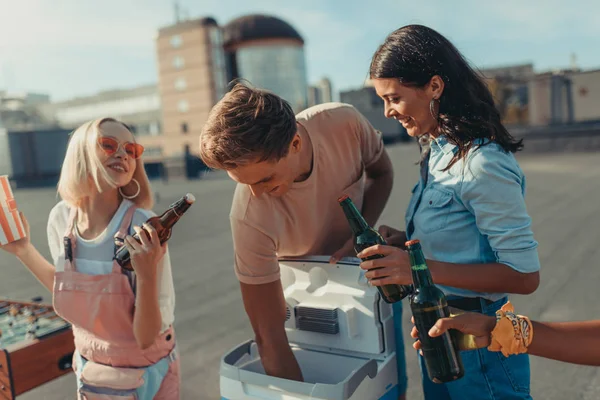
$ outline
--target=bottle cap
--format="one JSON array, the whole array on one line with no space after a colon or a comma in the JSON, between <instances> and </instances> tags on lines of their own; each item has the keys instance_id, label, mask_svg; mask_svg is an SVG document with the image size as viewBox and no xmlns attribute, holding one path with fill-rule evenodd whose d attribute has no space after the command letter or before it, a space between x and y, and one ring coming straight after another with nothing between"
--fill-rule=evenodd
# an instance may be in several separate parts
<instances>
[{"instance_id":1,"label":"bottle cap","mask_svg":"<svg viewBox=\"0 0 600 400\"><path fill-rule=\"evenodd\" d=\"M195 196L193 194L189 193L188 193L184 196L184 200L189 204L193 204L195 201Z\"/></svg>"},{"instance_id":2,"label":"bottle cap","mask_svg":"<svg viewBox=\"0 0 600 400\"><path fill-rule=\"evenodd\" d=\"M416 239L412 240L410 240L405 242L405 246L408 247L412 246L416 244L420 243L420 240Z\"/></svg>"},{"instance_id":3,"label":"bottle cap","mask_svg":"<svg viewBox=\"0 0 600 400\"><path fill-rule=\"evenodd\" d=\"M347 199L348 197L349 199L349 195L347 194L346 194L342 195L342 196L338 198L338 202L341 202Z\"/></svg>"}]
</instances>

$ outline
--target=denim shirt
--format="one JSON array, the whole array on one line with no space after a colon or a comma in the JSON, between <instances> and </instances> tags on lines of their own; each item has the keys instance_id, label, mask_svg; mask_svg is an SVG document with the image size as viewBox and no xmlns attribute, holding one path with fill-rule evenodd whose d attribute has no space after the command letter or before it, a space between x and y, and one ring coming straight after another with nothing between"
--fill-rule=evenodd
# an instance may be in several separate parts
<instances>
[{"instance_id":1,"label":"denim shirt","mask_svg":"<svg viewBox=\"0 0 600 400\"><path fill-rule=\"evenodd\" d=\"M432 140L426 181L422 177L415 186L405 217L408 239L420 239L424 254L427 259L451 263L465 264L502 263L522 273L531 273L540 269L537 247L531 228L531 219L527 212L525 202L525 177L512 153L507 153L495 142L470 150L465 157L457 162L447 171L443 171L446 167L458 148L442 136ZM505 293L480 293L470 290L438 285L447 295L470 297L483 297L493 301L505 297Z\"/></svg>"}]
</instances>

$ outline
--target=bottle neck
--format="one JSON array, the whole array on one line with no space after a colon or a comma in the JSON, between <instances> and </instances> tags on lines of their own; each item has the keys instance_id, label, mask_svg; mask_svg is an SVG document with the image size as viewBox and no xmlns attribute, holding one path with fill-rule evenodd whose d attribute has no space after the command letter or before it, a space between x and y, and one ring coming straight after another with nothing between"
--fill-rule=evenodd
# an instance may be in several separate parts
<instances>
[{"instance_id":1,"label":"bottle neck","mask_svg":"<svg viewBox=\"0 0 600 400\"><path fill-rule=\"evenodd\" d=\"M192 205L183 199L182 199L171 205L171 207L161 215L160 220L161 220L161 224L164 228L168 228L172 227L189 208Z\"/></svg>"},{"instance_id":2,"label":"bottle neck","mask_svg":"<svg viewBox=\"0 0 600 400\"><path fill-rule=\"evenodd\" d=\"M342 208L348 221L352 231L355 236L359 235L364 232L371 228L354 204L350 198L346 198L346 199L340 202Z\"/></svg>"},{"instance_id":3,"label":"bottle neck","mask_svg":"<svg viewBox=\"0 0 600 400\"><path fill-rule=\"evenodd\" d=\"M411 271L414 284L416 288L426 287L429 286L433 286L433 282L430 270L429 270L423 253L419 244L412 246L408 248L409 257L411 265Z\"/></svg>"}]
</instances>

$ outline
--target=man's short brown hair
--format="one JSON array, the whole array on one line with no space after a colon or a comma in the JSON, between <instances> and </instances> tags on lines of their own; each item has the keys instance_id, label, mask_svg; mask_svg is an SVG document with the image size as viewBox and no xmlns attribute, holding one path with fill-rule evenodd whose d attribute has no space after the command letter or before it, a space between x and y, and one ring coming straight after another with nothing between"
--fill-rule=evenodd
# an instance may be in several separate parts
<instances>
[{"instance_id":1,"label":"man's short brown hair","mask_svg":"<svg viewBox=\"0 0 600 400\"><path fill-rule=\"evenodd\" d=\"M252 163L267 161L278 161L287 155L290 144L297 131L295 115L289 103L280 97L268 91L255 88L243 83L237 83L212 109L200 135L200 157L209 168L229 170Z\"/></svg>"}]
</instances>

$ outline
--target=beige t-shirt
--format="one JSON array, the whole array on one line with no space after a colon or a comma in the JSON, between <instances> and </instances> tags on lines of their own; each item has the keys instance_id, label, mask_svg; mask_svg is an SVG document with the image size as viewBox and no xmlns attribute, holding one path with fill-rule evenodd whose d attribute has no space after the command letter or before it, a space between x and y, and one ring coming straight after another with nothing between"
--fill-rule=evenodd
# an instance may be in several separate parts
<instances>
[{"instance_id":1,"label":"beige t-shirt","mask_svg":"<svg viewBox=\"0 0 600 400\"><path fill-rule=\"evenodd\" d=\"M340 195L348 194L359 209L362 207L366 179L365 168L376 162L384 151L381 133L373 128L366 118L351 105L339 103L326 103L309 108L296 116L297 121L308 131L313 147L313 169L309 178L301 182L294 182L287 193L278 198L264 194L255 198L246 184L238 184L235 191L230 216L235 256L235 269L237 277L244 284L264 284L280 279L278 257L312 255L331 255L341 247L352 235L349 225L338 202Z\"/></svg>"}]
</instances>

